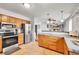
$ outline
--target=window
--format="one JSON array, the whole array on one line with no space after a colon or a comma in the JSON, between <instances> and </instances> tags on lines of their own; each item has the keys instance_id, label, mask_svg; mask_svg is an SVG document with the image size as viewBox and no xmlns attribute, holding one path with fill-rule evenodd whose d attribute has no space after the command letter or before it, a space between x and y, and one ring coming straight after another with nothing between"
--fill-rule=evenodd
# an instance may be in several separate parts
<instances>
[{"instance_id":1,"label":"window","mask_svg":"<svg viewBox=\"0 0 79 59\"><path fill-rule=\"evenodd\" d=\"M69 22L69 31L72 31L72 19L70 19Z\"/></svg>"}]
</instances>

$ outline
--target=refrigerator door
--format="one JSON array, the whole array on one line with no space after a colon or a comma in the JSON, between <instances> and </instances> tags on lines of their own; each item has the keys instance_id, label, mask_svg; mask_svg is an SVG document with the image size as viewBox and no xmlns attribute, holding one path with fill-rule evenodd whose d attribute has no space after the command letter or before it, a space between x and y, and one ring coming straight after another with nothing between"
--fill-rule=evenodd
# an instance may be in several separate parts
<instances>
[{"instance_id":1,"label":"refrigerator door","mask_svg":"<svg viewBox=\"0 0 79 59\"><path fill-rule=\"evenodd\" d=\"M31 31L31 24L25 24L25 43L27 43L31 42L31 37L30 39Z\"/></svg>"}]
</instances>

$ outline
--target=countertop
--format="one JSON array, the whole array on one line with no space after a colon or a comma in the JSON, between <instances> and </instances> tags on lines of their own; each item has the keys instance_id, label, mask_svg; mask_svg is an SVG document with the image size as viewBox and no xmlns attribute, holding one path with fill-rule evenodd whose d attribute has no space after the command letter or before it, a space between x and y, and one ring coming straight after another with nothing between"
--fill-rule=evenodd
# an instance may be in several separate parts
<instances>
[{"instance_id":1,"label":"countertop","mask_svg":"<svg viewBox=\"0 0 79 59\"><path fill-rule=\"evenodd\" d=\"M38 34L48 35L53 36L57 36L66 38L65 39L65 41L69 49L69 51L73 51L79 53L79 45L74 44L72 40L74 39L72 37L67 34L69 33L59 32L39 32Z\"/></svg>"},{"instance_id":2,"label":"countertop","mask_svg":"<svg viewBox=\"0 0 79 59\"><path fill-rule=\"evenodd\" d=\"M64 36L68 35L68 33L60 32L40 32L37 34L47 35L51 36L55 36L64 37Z\"/></svg>"},{"instance_id":3,"label":"countertop","mask_svg":"<svg viewBox=\"0 0 79 59\"><path fill-rule=\"evenodd\" d=\"M64 39L65 37L65 41L70 51L73 51L79 53L79 45L74 44L72 40L75 40L70 36L65 36Z\"/></svg>"}]
</instances>

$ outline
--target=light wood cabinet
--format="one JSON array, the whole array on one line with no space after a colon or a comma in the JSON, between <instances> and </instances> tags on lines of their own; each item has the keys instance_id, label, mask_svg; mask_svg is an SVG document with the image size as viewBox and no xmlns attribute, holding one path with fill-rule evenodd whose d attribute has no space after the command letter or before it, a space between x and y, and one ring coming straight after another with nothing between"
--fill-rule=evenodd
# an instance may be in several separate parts
<instances>
[{"instance_id":1,"label":"light wood cabinet","mask_svg":"<svg viewBox=\"0 0 79 59\"><path fill-rule=\"evenodd\" d=\"M15 24L16 23L16 19L13 17L9 17L9 23L14 23Z\"/></svg>"},{"instance_id":2,"label":"light wood cabinet","mask_svg":"<svg viewBox=\"0 0 79 59\"><path fill-rule=\"evenodd\" d=\"M67 50L68 52L66 44L63 37L50 36L46 35L38 35L38 44L39 46L47 48L61 53L66 54L67 54Z\"/></svg>"},{"instance_id":3,"label":"light wood cabinet","mask_svg":"<svg viewBox=\"0 0 79 59\"><path fill-rule=\"evenodd\" d=\"M64 53L65 55L69 55L70 53L69 48L67 46L66 41L64 44Z\"/></svg>"},{"instance_id":4,"label":"light wood cabinet","mask_svg":"<svg viewBox=\"0 0 79 59\"><path fill-rule=\"evenodd\" d=\"M22 21L23 25L25 22L23 19Z\"/></svg>"},{"instance_id":5,"label":"light wood cabinet","mask_svg":"<svg viewBox=\"0 0 79 59\"><path fill-rule=\"evenodd\" d=\"M22 23L27 24L25 23L29 24L32 22L30 21L29 21L22 19L14 17L9 16L2 14L0 14L0 22L13 23L15 23L17 27L21 27L21 26Z\"/></svg>"},{"instance_id":6,"label":"light wood cabinet","mask_svg":"<svg viewBox=\"0 0 79 59\"><path fill-rule=\"evenodd\" d=\"M31 21L26 21L27 24L31 24Z\"/></svg>"},{"instance_id":7,"label":"light wood cabinet","mask_svg":"<svg viewBox=\"0 0 79 59\"><path fill-rule=\"evenodd\" d=\"M25 24L27 22L24 20L22 20L22 23Z\"/></svg>"},{"instance_id":8,"label":"light wood cabinet","mask_svg":"<svg viewBox=\"0 0 79 59\"><path fill-rule=\"evenodd\" d=\"M16 19L16 26L17 28L21 28L21 20L17 18Z\"/></svg>"},{"instance_id":9,"label":"light wood cabinet","mask_svg":"<svg viewBox=\"0 0 79 59\"><path fill-rule=\"evenodd\" d=\"M18 44L21 45L24 43L23 34L24 33L20 33L18 36Z\"/></svg>"},{"instance_id":10,"label":"light wood cabinet","mask_svg":"<svg viewBox=\"0 0 79 59\"><path fill-rule=\"evenodd\" d=\"M2 20L2 15L0 15L0 23Z\"/></svg>"},{"instance_id":11,"label":"light wood cabinet","mask_svg":"<svg viewBox=\"0 0 79 59\"><path fill-rule=\"evenodd\" d=\"M0 36L0 52L1 54L3 49L2 46L2 36Z\"/></svg>"},{"instance_id":12,"label":"light wood cabinet","mask_svg":"<svg viewBox=\"0 0 79 59\"><path fill-rule=\"evenodd\" d=\"M6 22L9 23L9 16L3 15L2 16L2 22Z\"/></svg>"}]
</instances>

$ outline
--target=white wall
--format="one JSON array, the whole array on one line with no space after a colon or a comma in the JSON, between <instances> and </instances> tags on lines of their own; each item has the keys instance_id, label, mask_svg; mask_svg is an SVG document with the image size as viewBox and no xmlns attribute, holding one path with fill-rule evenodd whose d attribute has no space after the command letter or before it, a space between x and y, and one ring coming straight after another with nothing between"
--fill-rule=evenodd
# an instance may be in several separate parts
<instances>
[{"instance_id":1,"label":"white wall","mask_svg":"<svg viewBox=\"0 0 79 59\"><path fill-rule=\"evenodd\" d=\"M39 16L34 18L34 24L40 25L40 30L38 31L46 30L46 31L50 29L48 28L47 27L47 22L49 17L47 16L49 15L44 14ZM55 10L55 12L51 13L53 12L50 13L52 18L56 20L57 20L57 21L60 25L61 21L61 13L59 12L58 14ZM69 15L69 13L64 13L63 18L64 19L68 17ZM66 29L65 28L65 30L66 30Z\"/></svg>"},{"instance_id":2,"label":"white wall","mask_svg":"<svg viewBox=\"0 0 79 59\"><path fill-rule=\"evenodd\" d=\"M70 30L69 29L69 24L70 22L68 21L72 20L72 25L70 27L71 28L73 29L71 31L78 31L79 33L79 14L77 15L76 15L72 18L66 21L64 25L66 25L64 27L64 31L65 31L69 32Z\"/></svg>"},{"instance_id":3,"label":"white wall","mask_svg":"<svg viewBox=\"0 0 79 59\"><path fill-rule=\"evenodd\" d=\"M72 30L75 31L79 31L79 14L77 15L74 17L73 16L72 23Z\"/></svg>"},{"instance_id":4,"label":"white wall","mask_svg":"<svg viewBox=\"0 0 79 59\"><path fill-rule=\"evenodd\" d=\"M38 32L41 32L43 30L48 30L47 25L47 19L46 18L36 17L34 19L34 25L38 25Z\"/></svg>"},{"instance_id":5,"label":"white wall","mask_svg":"<svg viewBox=\"0 0 79 59\"><path fill-rule=\"evenodd\" d=\"M5 14L6 15L15 17L20 18L26 20L32 20L26 16L20 15L22 14L15 13L11 11L0 8L0 14Z\"/></svg>"},{"instance_id":6,"label":"white wall","mask_svg":"<svg viewBox=\"0 0 79 59\"><path fill-rule=\"evenodd\" d=\"M65 32L69 32L69 24L70 18L68 21L67 19L64 23L64 30Z\"/></svg>"},{"instance_id":7,"label":"white wall","mask_svg":"<svg viewBox=\"0 0 79 59\"><path fill-rule=\"evenodd\" d=\"M73 31L72 30L72 19L70 19L69 22L69 32Z\"/></svg>"}]
</instances>

